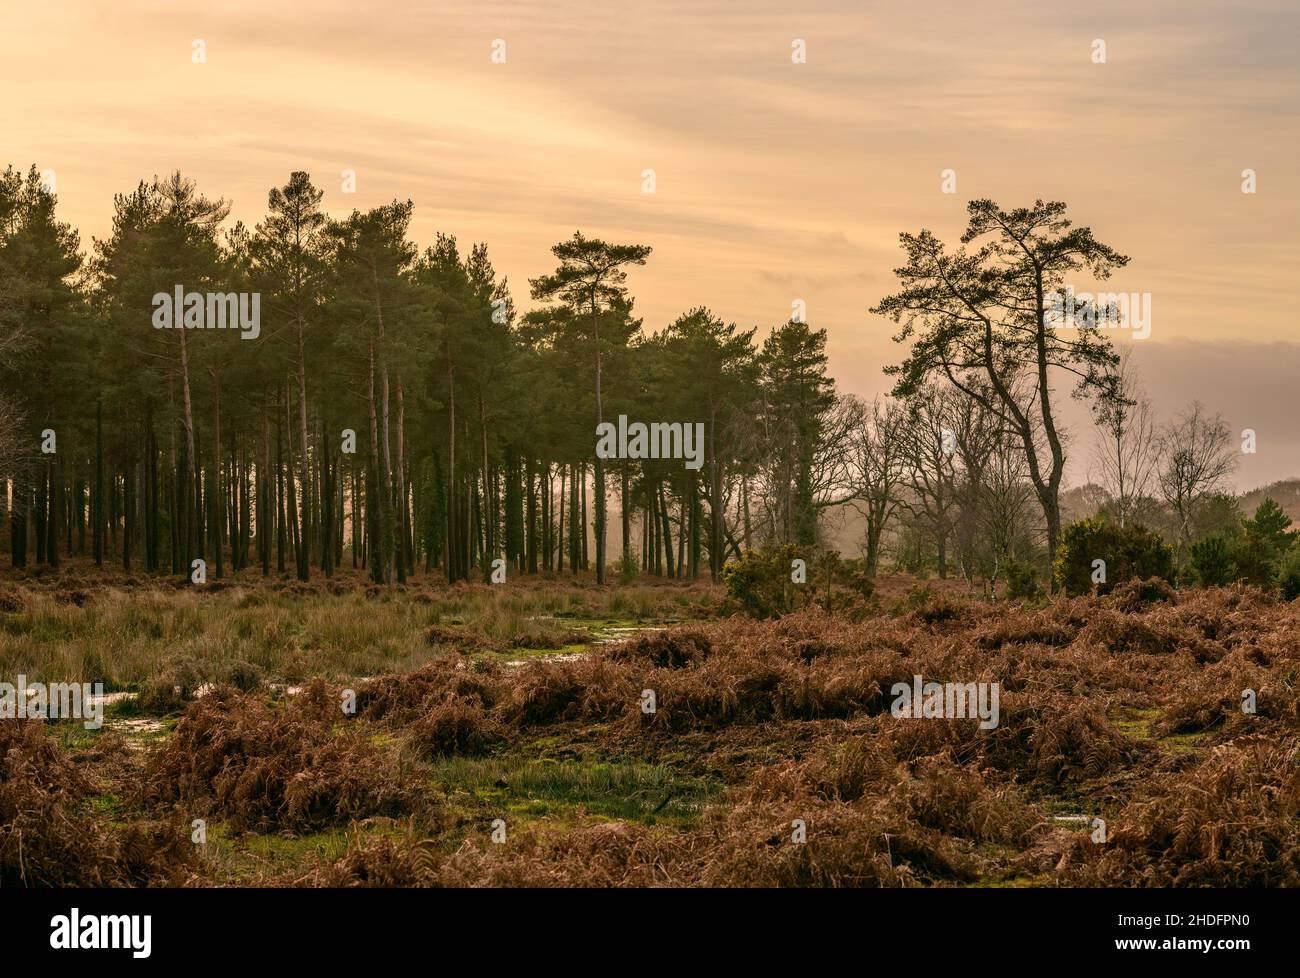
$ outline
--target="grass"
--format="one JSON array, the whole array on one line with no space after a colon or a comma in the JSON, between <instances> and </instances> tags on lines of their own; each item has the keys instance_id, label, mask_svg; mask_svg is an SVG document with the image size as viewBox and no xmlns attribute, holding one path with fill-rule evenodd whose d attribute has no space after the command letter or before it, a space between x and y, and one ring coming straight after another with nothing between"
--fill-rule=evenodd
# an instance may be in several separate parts
<instances>
[{"instance_id":1,"label":"grass","mask_svg":"<svg viewBox=\"0 0 1300 978\"><path fill-rule=\"evenodd\" d=\"M682 825L695 821L721 789L720 783L678 774L667 765L632 762L616 763L594 760L561 760L515 756L477 759L452 756L433 765L429 780L451 798L462 792L473 796L483 807L531 819L558 818L570 819L579 813L648 824L671 823Z\"/></svg>"},{"instance_id":2,"label":"grass","mask_svg":"<svg viewBox=\"0 0 1300 978\"><path fill-rule=\"evenodd\" d=\"M322 589L299 593L286 584L253 579L212 589L163 589L152 583L124 588L109 578L100 587L72 592L23 584L7 594L20 609L0 616L0 676L25 675L29 681L102 682L107 690L134 689L178 661L204 662L216 670L224 664L250 663L272 681L296 683L313 676L338 679L411 669L450 649L425 639L430 628L449 629L480 645L468 650L512 658L576 650L609 628L707 615L716 599L707 588L640 585L621 590L598 590L570 582L529 582L504 586L464 585L451 589L419 588L372 596L360 585L339 595ZM529 649L511 649L520 635L528 635ZM575 632L587 632L590 639L574 642Z\"/></svg>"},{"instance_id":3,"label":"grass","mask_svg":"<svg viewBox=\"0 0 1300 978\"><path fill-rule=\"evenodd\" d=\"M220 823L207 827L207 840L200 850L202 859L213 876L228 885L247 885L270 876L279 876L302 871L316 862L337 860L347 851L348 831L342 828L302 835L284 834L258 835L254 834L232 835ZM370 825L368 831L375 835L399 835L396 831Z\"/></svg>"}]
</instances>

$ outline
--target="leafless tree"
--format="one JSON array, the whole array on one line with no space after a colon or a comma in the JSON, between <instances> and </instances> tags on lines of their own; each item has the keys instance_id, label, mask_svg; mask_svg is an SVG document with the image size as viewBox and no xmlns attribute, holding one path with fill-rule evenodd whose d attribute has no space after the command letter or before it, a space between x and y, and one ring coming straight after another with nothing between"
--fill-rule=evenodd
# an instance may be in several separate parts
<instances>
[{"instance_id":1,"label":"leafless tree","mask_svg":"<svg viewBox=\"0 0 1300 978\"><path fill-rule=\"evenodd\" d=\"M1130 520L1139 501L1149 494L1160 467L1161 439L1149 400L1141 394L1137 376L1126 349L1115 371L1116 398L1100 402L1097 417L1100 438L1094 450L1094 458L1099 471L1099 482L1111 498L1119 522L1122 527Z\"/></svg>"},{"instance_id":2,"label":"leafless tree","mask_svg":"<svg viewBox=\"0 0 1300 978\"><path fill-rule=\"evenodd\" d=\"M861 425L865 407L860 399L851 395L838 395L830 411L823 418L819 449L814 458L811 479L814 501L819 509L841 505L852 490L852 466L856 437Z\"/></svg>"},{"instance_id":3,"label":"leafless tree","mask_svg":"<svg viewBox=\"0 0 1300 978\"><path fill-rule=\"evenodd\" d=\"M981 481L970 485L971 507L971 521L975 527L977 543L976 552L981 554L990 597L996 597L998 583L1004 574L1008 561L1015 557L1018 541L1028 537L1033 513L1034 488L1028 477L1026 461L1017 441L1004 429L1000 429L988 462L984 468Z\"/></svg>"},{"instance_id":4,"label":"leafless tree","mask_svg":"<svg viewBox=\"0 0 1300 978\"><path fill-rule=\"evenodd\" d=\"M975 399L958 399L951 414L960 469L957 488L958 515L954 521L954 538L958 567L972 590L977 579L983 582L989 596L994 596L1008 561L1014 556L1018 544L1029 538L1033 513L1034 488L1028 476L1027 463L1016 433Z\"/></svg>"},{"instance_id":5,"label":"leafless tree","mask_svg":"<svg viewBox=\"0 0 1300 978\"><path fill-rule=\"evenodd\" d=\"M1167 425L1162 434L1161 445L1164 462L1159 471L1158 482L1161 495L1172 509L1178 524L1180 557L1190 541L1190 527L1196 506L1206 495L1219 489L1226 478L1235 468L1238 460L1231 446L1229 428L1220 415L1207 416L1198 400L1189 409Z\"/></svg>"},{"instance_id":6,"label":"leafless tree","mask_svg":"<svg viewBox=\"0 0 1300 978\"><path fill-rule=\"evenodd\" d=\"M772 452L771 445L796 446L800 436L792 418L771 417L768 411L760 416L761 427L756 426L746 447L755 460L756 472L749 486L758 505L757 521L753 529L759 540L770 544L795 542L797 538L798 499L796 495L799 454L792 450ZM853 441L863 407L857 397L836 396L834 404L818 422L817 449L808 460L808 483L812 507L816 512L841 506L850 501L853 495L851 464Z\"/></svg>"},{"instance_id":7,"label":"leafless tree","mask_svg":"<svg viewBox=\"0 0 1300 978\"><path fill-rule=\"evenodd\" d=\"M926 528L936 547L939 578L946 578L948 570L948 548L957 512L957 424L962 410L956 389L931 385L922 389L908 401L901 448L906 458L907 479L910 491L901 503Z\"/></svg>"},{"instance_id":8,"label":"leafless tree","mask_svg":"<svg viewBox=\"0 0 1300 978\"><path fill-rule=\"evenodd\" d=\"M888 523L899 504L906 473L906 459L904 449L905 414L900 405L877 398L870 406L863 405L851 452L851 477L854 487L852 505L866 520L865 543L866 572L872 577L877 573L883 536Z\"/></svg>"}]
</instances>

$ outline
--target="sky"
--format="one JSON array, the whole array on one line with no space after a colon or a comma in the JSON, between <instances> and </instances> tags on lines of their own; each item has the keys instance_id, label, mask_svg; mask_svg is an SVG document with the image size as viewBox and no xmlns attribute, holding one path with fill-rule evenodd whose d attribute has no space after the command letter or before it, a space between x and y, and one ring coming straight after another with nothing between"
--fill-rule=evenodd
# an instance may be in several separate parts
<instances>
[{"instance_id":1,"label":"sky","mask_svg":"<svg viewBox=\"0 0 1300 978\"><path fill-rule=\"evenodd\" d=\"M1093 2L1011 0L973 3L553 0L544 3L285 0L6 2L0 20L0 163L53 171L62 217L80 229L85 246L109 233L113 194L178 168L250 226L264 215L267 192L298 168L310 172L334 216L408 197L415 201L414 236L424 246L440 231L483 242L523 310L529 308L527 280L553 268L550 246L574 233L653 246L649 263L628 275L639 313L652 331L699 304L763 335L803 301L810 324L827 330L831 369L841 389L870 397L889 389L881 368L903 358L891 324L867 311L895 287L899 232L928 228L955 244L971 199L989 197L1008 207L1062 199L1074 220L1132 260L1107 287L1151 295L1150 337L1118 330L1163 419L1199 399L1234 430L1255 429L1258 452L1242 456L1234 481L1242 490L1300 473L1300 435L1294 393L1300 373L1300 64L1300 5L1293 0ZM1067 480L1088 478L1088 412L1070 406L1076 438ZM1256 193L1242 193L1245 169L1255 171ZM344 193L343 170L355 171L355 193Z\"/></svg>"}]
</instances>

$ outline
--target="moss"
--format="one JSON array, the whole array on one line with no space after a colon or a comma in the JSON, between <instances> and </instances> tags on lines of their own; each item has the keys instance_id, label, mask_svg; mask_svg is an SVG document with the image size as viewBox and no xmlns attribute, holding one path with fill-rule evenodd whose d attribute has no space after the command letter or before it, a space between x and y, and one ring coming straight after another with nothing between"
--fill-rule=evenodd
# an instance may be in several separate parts
<instances>
[{"instance_id":1,"label":"moss","mask_svg":"<svg viewBox=\"0 0 1300 978\"><path fill-rule=\"evenodd\" d=\"M1128 736L1139 739L1152 739L1152 726L1161 713L1159 708L1142 708L1124 707L1114 711L1110 718L1116 729Z\"/></svg>"},{"instance_id":2,"label":"moss","mask_svg":"<svg viewBox=\"0 0 1300 978\"><path fill-rule=\"evenodd\" d=\"M1138 740L1151 741L1173 752L1184 753L1197 749L1203 741L1203 734L1198 732L1178 733L1158 737L1155 732L1155 726L1163 712L1158 708L1142 708L1124 707L1114 711L1111 720L1116 729L1127 736Z\"/></svg>"}]
</instances>

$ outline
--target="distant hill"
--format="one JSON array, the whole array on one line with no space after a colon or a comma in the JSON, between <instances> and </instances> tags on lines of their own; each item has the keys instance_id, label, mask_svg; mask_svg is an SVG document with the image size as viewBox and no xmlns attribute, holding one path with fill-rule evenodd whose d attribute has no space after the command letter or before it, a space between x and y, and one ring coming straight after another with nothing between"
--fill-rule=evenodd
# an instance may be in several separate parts
<instances>
[{"instance_id":1,"label":"distant hill","mask_svg":"<svg viewBox=\"0 0 1300 978\"><path fill-rule=\"evenodd\" d=\"M823 512L822 530L829 545L847 557L856 557L861 555L866 522L854 508L845 506ZM1249 518L1266 498L1273 498L1300 528L1300 477L1277 481L1246 492L1237 497L1242 515ZM1104 489L1094 483L1063 489L1060 496L1063 525L1094 515L1108 497ZM1041 514L1032 500L1026 514L1038 525L1042 524Z\"/></svg>"},{"instance_id":2,"label":"distant hill","mask_svg":"<svg viewBox=\"0 0 1300 978\"><path fill-rule=\"evenodd\" d=\"M1249 517L1266 498L1272 498L1300 526L1300 477L1276 481L1236 496L1243 516ZM1104 490L1093 483L1062 490L1061 496L1062 515L1064 523L1093 515L1101 504L1108 498Z\"/></svg>"},{"instance_id":3,"label":"distant hill","mask_svg":"<svg viewBox=\"0 0 1300 978\"><path fill-rule=\"evenodd\" d=\"M1300 478L1292 478L1274 482L1242 494L1238 497L1243 514L1250 516L1265 498L1273 498L1293 520L1300 525Z\"/></svg>"}]
</instances>

